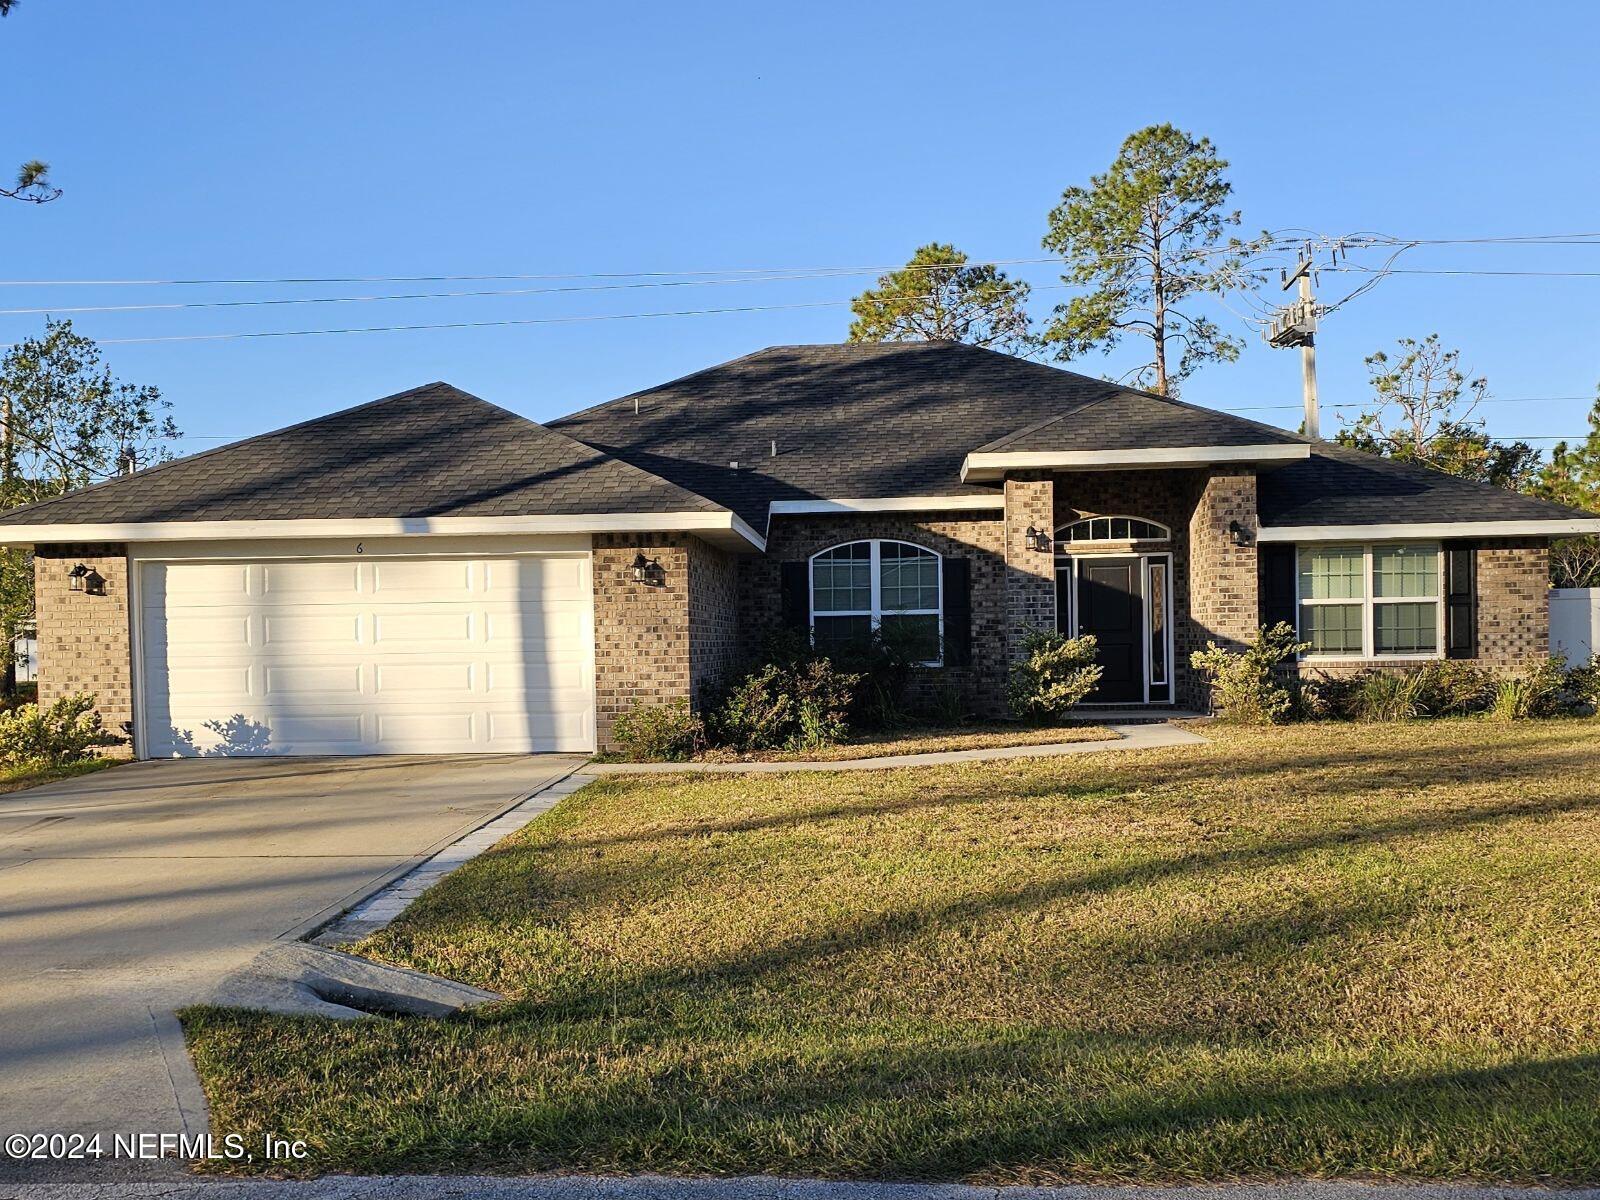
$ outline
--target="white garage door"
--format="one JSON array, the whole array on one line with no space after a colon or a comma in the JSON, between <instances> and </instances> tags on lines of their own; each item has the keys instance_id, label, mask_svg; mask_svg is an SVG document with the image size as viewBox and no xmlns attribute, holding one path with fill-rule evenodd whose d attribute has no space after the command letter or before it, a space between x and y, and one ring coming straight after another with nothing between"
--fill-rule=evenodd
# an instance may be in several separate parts
<instances>
[{"instance_id":1,"label":"white garage door","mask_svg":"<svg viewBox=\"0 0 1600 1200\"><path fill-rule=\"evenodd\" d=\"M248 562L148 562L140 565L140 640L145 752L153 757L195 754L335 754L583 751L594 747L591 584L588 556L482 558L292 560Z\"/></svg>"}]
</instances>

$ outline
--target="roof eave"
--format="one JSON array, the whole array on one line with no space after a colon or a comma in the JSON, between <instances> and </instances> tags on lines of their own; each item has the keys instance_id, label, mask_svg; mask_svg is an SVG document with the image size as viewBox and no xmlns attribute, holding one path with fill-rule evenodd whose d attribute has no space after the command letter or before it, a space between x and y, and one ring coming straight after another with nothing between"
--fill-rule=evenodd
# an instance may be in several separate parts
<instances>
[{"instance_id":1,"label":"roof eave","mask_svg":"<svg viewBox=\"0 0 1600 1200\"><path fill-rule=\"evenodd\" d=\"M1128 469L1154 469L1236 463L1278 463L1309 459L1311 448L1307 443L1268 443L1263 444L1228 446L1150 447L1129 449L1029 452L972 452L963 460L961 482L979 482L1001 480L1009 471L1032 470L1086 471Z\"/></svg>"},{"instance_id":2,"label":"roof eave","mask_svg":"<svg viewBox=\"0 0 1600 1200\"><path fill-rule=\"evenodd\" d=\"M0 546L30 546L52 543L110 542L175 542L209 540L260 540L325 537L370 538L404 536L659 532L688 532L731 551L761 553L766 540L734 512L722 510L642 513L603 513L562 515L339 518L28 524L0 524Z\"/></svg>"},{"instance_id":3,"label":"roof eave","mask_svg":"<svg viewBox=\"0 0 1600 1200\"><path fill-rule=\"evenodd\" d=\"M1415 538L1523 537L1563 537L1600 535L1600 518L1544 518L1497 520L1396 522L1390 523L1288 526L1262 526L1257 533L1257 541L1263 543L1286 543L1351 540L1385 540Z\"/></svg>"}]
</instances>

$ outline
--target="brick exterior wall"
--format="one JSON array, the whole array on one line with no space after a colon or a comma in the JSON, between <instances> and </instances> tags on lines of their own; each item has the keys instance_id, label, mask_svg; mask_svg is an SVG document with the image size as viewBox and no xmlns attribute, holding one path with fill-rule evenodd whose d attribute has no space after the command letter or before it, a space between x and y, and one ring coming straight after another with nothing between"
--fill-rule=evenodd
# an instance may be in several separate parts
<instances>
[{"instance_id":1,"label":"brick exterior wall","mask_svg":"<svg viewBox=\"0 0 1600 1200\"><path fill-rule=\"evenodd\" d=\"M719 690L731 680L740 652L738 629L739 606L738 565L733 554L697 539L690 539L687 544L690 695L695 705L709 704Z\"/></svg>"},{"instance_id":2,"label":"brick exterior wall","mask_svg":"<svg viewBox=\"0 0 1600 1200\"><path fill-rule=\"evenodd\" d=\"M917 544L944 556L969 559L972 618L972 666L931 669L919 673L918 685L925 689L942 683L955 688L975 712L997 714L1005 711L1006 641L1006 568L1004 523L996 513L908 513L825 516L775 516L769 524L767 556L739 559L741 647L747 656L756 653L763 638L781 627L780 567L783 562L808 560L812 555L841 543L870 538L891 539Z\"/></svg>"},{"instance_id":3,"label":"brick exterior wall","mask_svg":"<svg viewBox=\"0 0 1600 1200\"><path fill-rule=\"evenodd\" d=\"M1489 666L1517 665L1549 654L1549 551L1547 541L1537 539L1510 539L1480 542L1477 557L1478 618L1478 659Z\"/></svg>"},{"instance_id":4,"label":"brick exterior wall","mask_svg":"<svg viewBox=\"0 0 1600 1200\"><path fill-rule=\"evenodd\" d=\"M65 695L81 692L93 693L106 728L117 735L129 734L133 717L129 582L126 546L119 544L38 545L35 551L35 571L39 701L44 706ZM104 577L104 595L70 591L67 571L79 561ZM110 753L131 754L131 745Z\"/></svg>"},{"instance_id":5,"label":"brick exterior wall","mask_svg":"<svg viewBox=\"0 0 1600 1200\"><path fill-rule=\"evenodd\" d=\"M1477 659L1469 660L1494 670L1514 671L1549 654L1549 549L1546 540L1534 538L1477 541ZM1284 665L1286 675L1297 671L1307 677L1346 677L1373 670L1399 672L1416 668L1417 661L1354 660L1325 660Z\"/></svg>"},{"instance_id":6,"label":"brick exterior wall","mask_svg":"<svg viewBox=\"0 0 1600 1200\"><path fill-rule=\"evenodd\" d=\"M1189 525L1190 558L1189 623L1178 643L1178 658L1185 668L1180 684L1180 702L1201 708L1209 703L1208 689L1188 668L1190 655L1210 641L1237 651L1255 635L1260 626L1258 560L1255 539L1258 526L1256 476L1253 470L1212 470L1202 473ZM1246 545L1234 546L1229 526L1236 521L1244 528Z\"/></svg>"},{"instance_id":7,"label":"brick exterior wall","mask_svg":"<svg viewBox=\"0 0 1600 1200\"><path fill-rule=\"evenodd\" d=\"M638 703L652 705L691 695L688 545L692 539L685 534L598 534L593 539L596 741L601 750L613 747L611 732L616 717ZM633 580L633 562L638 552L660 562L665 580L658 586Z\"/></svg>"},{"instance_id":8,"label":"brick exterior wall","mask_svg":"<svg viewBox=\"0 0 1600 1200\"><path fill-rule=\"evenodd\" d=\"M1046 530L1054 541L1055 483L1052 475L1025 473L1007 477L1004 486L1005 508L1004 512L1006 579L1006 631L1009 658L1019 657L1022 637L1027 628L1054 628L1056 623L1056 566L1053 550L1043 551L1029 547L1025 538L1029 527Z\"/></svg>"}]
</instances>

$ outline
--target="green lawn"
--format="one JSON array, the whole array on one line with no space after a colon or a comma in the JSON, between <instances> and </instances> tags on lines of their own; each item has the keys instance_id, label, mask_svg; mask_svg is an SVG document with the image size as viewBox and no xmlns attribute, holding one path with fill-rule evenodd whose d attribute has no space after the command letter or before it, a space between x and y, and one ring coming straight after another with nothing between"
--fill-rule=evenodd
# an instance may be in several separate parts
<instances>
[{"instance_id":1,"label":"green lawn","mask_svg":"<svg viewBox=\"0 0 1600 1200\"><path fill-rule=\"evenodd\" d=\"M202 1009L185 1018L218 1133L271 1131L310 1139L313 1170L663 1171L1011 1181L1220 1179L1304 1175L1600 1182L1600 722L1449 722L1208 732L1212 746L862 774L608 778L450 878L363 950L381 958L502 990L513 1002L464 1019L338 1023Z\"/></svg>"}]
</instances>

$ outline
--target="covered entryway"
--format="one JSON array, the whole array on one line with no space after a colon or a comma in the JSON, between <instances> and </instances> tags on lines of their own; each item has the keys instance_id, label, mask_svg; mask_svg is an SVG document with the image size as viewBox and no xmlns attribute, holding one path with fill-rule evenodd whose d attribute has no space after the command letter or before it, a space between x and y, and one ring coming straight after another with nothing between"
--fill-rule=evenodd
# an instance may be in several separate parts
<instances>
[{"instance_id":1,"label":"covered entryway","mask_svg":"<svg viewBox=\"0 0 1600 1200\"><path fill-rule=\"evenodd\" d=\"M594 748L592 588L587 553L388 557L364 554L341 557L139 561L136 572L135 635L139 676L138 746L143 756L588 751Z\"/></svg>"},{"instance_id":2,"label":"covered entryway","mask_svg":"<svg viewBox=\"0 0 1600 1200\"><path fill-rule=\"evenodd\" d=\"M1098 643L1098 661L1104 672L1090 699L1104 703L1145 702L1144 655L1144 627L1140 583L1140 558L1084 560L1077 569L1077 612L1079 633L1093 635Z\"/></svg>"},{"instance_id":3,"label":"covered entryway","mask_svg":"<svg viewBox=\"0 0 1600 1200\"><path fill-rule=\"evenodd\" d=\"M1103 704L1173 703L1172 567L1169 527L1134 516L1086 516L1057 530L1057 628L1071 636L1094 635L1103 676L1088 701Z\"/></svg>"}]
</instances>

